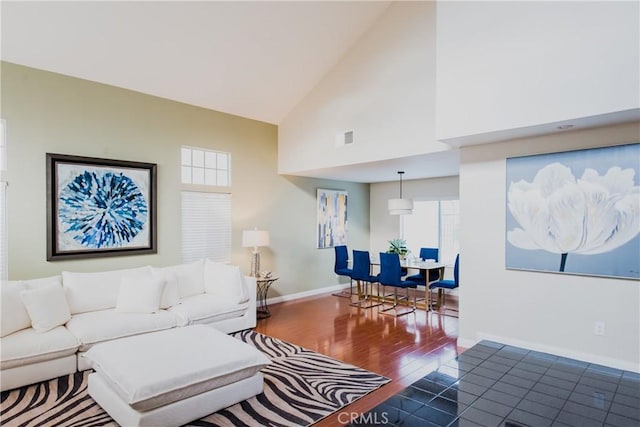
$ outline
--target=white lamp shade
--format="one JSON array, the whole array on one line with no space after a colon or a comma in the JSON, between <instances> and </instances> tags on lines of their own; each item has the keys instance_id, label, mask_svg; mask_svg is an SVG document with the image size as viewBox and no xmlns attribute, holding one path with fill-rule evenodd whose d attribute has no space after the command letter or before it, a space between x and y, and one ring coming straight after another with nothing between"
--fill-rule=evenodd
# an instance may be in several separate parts
<instances>
[{"instance_id":1,"label":"white lamp shade","mask_svg":"<svg viewBox=\"0 0 640 427\"><path fill-rule=\"evenodd\" d=\"M259 247L268 246L270 242L269 239L269 231L260 230L254 229L256 230L247 230L243 231L242 238L242 247Z\"/></svg>"},{"instance_id":2,"label":"white lamp shade","mask_svg":"<svg viewBox=\"0 0 640 427\"><path fill-rule=\"evenodd\" d=\"M388 200L388 210L391 215L402 215L411 214L413 209L413 200L409 199L401 199L395 198L397 199L392 199Z\"/></svg>"}]
</instances>

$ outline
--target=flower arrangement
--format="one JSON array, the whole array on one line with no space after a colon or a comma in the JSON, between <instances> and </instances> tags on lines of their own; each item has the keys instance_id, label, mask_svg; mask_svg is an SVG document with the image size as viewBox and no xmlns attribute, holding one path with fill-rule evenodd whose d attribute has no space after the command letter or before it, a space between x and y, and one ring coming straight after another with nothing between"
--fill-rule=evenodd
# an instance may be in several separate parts
<instances>
[{"instance_id":1,"label":"flower arrangement","mask_svg":"<svg viewBox=\"0 0 640 427\"><path fill-rule=\"evenodd\" d=\"M402 239L394 239L388 241L390 246L387 250L387 253L396 253L401 257L405 257L409 251L408 250L406 244L406 240Z\"/></svg>"}]
</instances>

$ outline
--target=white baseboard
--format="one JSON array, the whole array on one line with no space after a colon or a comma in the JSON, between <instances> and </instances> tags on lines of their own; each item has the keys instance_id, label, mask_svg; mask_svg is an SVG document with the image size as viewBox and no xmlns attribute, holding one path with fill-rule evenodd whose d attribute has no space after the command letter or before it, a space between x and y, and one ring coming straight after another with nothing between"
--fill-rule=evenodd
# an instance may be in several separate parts
<instances>
[{"instance_id":1,"label":"white baseboard","mask_svg":"<svg viewBox=\"0 0 640 427\"><path fill-rule=\"evenodd\" d=\"M482 340L478 340L464 339L459 337L457 340L457 346L465 349L469 349Z\"/></svg>"},{"instance_id":2,"label":"white baseboard","mask_svg":"<svg viewBox=\"0 0 640 427\"><path fill-rule=\"evenodd\" d=\"M631 362L597 355L570 350L528 341L520 340L508 337L503 337L479 332L477 340L458 338L457 345L463 348L470 348L482 340L487 340L499 343L523 348L578 360L633 372L640 372L640 366Z\"/></svg>"},{"instance_id":3,"label":"white baseboard","mask_svg":"<svg viewBox=\"0 0 640 427\"><path fill-rule=\"evenodd\" d=\"M290 301L323 294L336 292L348 289L350 285L348 283L341 285L335 285L311 290L307 291L275 297L269 298L267 300L267 304L269 305L281 302Z\"/></svg>"}]
</instances>

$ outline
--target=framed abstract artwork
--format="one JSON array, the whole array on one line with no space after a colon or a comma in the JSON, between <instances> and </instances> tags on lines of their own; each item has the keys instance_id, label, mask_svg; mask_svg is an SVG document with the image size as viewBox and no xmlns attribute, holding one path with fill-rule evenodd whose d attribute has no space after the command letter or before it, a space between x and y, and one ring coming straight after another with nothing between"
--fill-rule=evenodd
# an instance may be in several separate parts
<instances>
[{"instance_id":1,"label":"framed abstract artwork","mask_svg":"<svg viewBox=\"0 0 640 427\"><path fill-rule=\"evenodd\" d=\"M617 278L640 279L640 143L512 158L506 159L506 226L505 259L506 268Z\"/></svg>"},{"instance_id":2,"label":"framed abstract artwork","mask_svg":"<svg viewBox=\"0 0 640 427\"><path fill-rule=\"evenodd\" d=\"M346 245L347 239L347 191L324 189L317 188L317 248L330 248L335 246Z\"/></svg>"},{"instance_id":3,"label":"framed abstract artwork","mask_svg":"<svg viewBox=\"0 0 640 427\"><path fill-rule=\"evenodd\" d=\"M47 261L97 257L157 253L157 189L157 164L46 153L47 177Z\"/></svg>"}]
</instances>

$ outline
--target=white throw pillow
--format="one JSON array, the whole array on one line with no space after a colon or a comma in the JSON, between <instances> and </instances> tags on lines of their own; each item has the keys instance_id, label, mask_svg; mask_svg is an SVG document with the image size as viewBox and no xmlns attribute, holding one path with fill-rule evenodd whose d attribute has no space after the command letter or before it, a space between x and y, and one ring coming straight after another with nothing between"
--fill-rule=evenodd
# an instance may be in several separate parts
<instances>
[{"instance_id":1,"label":"white throw pillow","mask_svg":"<svg viewBox=\"0 0 640 427\"><path fill-rule=\"evenodd\" d=\"M180 299L177 275L175 271L170 268L152 268L153 275L164 281L164 285L160 304L160 308L165 309L180 303Z\"/></svg>"},{"instance_id":2,"label":"white throw pillow","mask_svg":"<svg viewBox=\"0 0 640 427\"><path fill-rule=\"evenodd\" d=\"M159 269L160 270L173 272L177 280L180 299L190 296L204 293L204 263L202 259L191 263L172 266Z\"/></svg>"},{"instance_id":3,"label":"white throw pillow","mask_svg":"<svg viewBox=\"0 0 640 427\"><path fill-rule=\"evenodd\" d=\"M26 289L35 289L44 286L53 285L62 286L62 278L61 274L56 276L51 276L49 277L25 280L22 281Z\"/></svg>"},{"instance_id":4,"label":"white throw pillow","mask_svg":"<svg viewBox=\"0 0 640 427\"><path fill-rule=\"evenodd\" d=\"M121 279L121 282L115 310L122 313L154 313L159 311L162 292L164 283L161 278L153 276L138 277L134 276L126 276Z\"/></svg>"},{"instance_id":5,"label":"white throw pillow","mask_svg":"<svg viewBox=\"0 0 640 427\"><path fill-rule=\"evenodd\" d=\"M90 273L80 273L63 271L62 275L63 279L63 287L65 290L70 310L72 314L94 311L113 308L116 307L121 279L126 276L131 277L136 276L151 276L151 267L145 265L145 267Z\"/></svg>"},{"instance_id":6,"label":"white throw pillow","mask_svg":"<svg viewBox=\"0 0 640 427\"><path fill-rule=\"evenodd\" d=\"M242 273L241 272L239 266L224 264L206 259L204 268L205 288L205 292L218 296L235 304L245 302L249 300L248 294Z\"/></svg>"},{"instance_id":7,"label":"white throw pillow","mask_svg":"<svg viewBox=\"0 0 640 427\"><path fill-rule=\"evenodd\" d=\"M64 291L61 286L54 284L31 289L23 290L21 294L24 305L29 315L33 329L37 332L46 332L56 327L64 325L71 317Z\"/></svg>"},{"instance_id":8,"label":"white throw pillow","mask_svg":"<svg viewBox=\"0 0 640 427\"><path fill-rule=\"evenodd\" d=\"M21 293L25 288L23 282L19 281L9 281L7 282L2 282L0 290L0 336L4 337L20 330L31 327L31 320L22 300Z\"/></svg>"}]
</instances>

